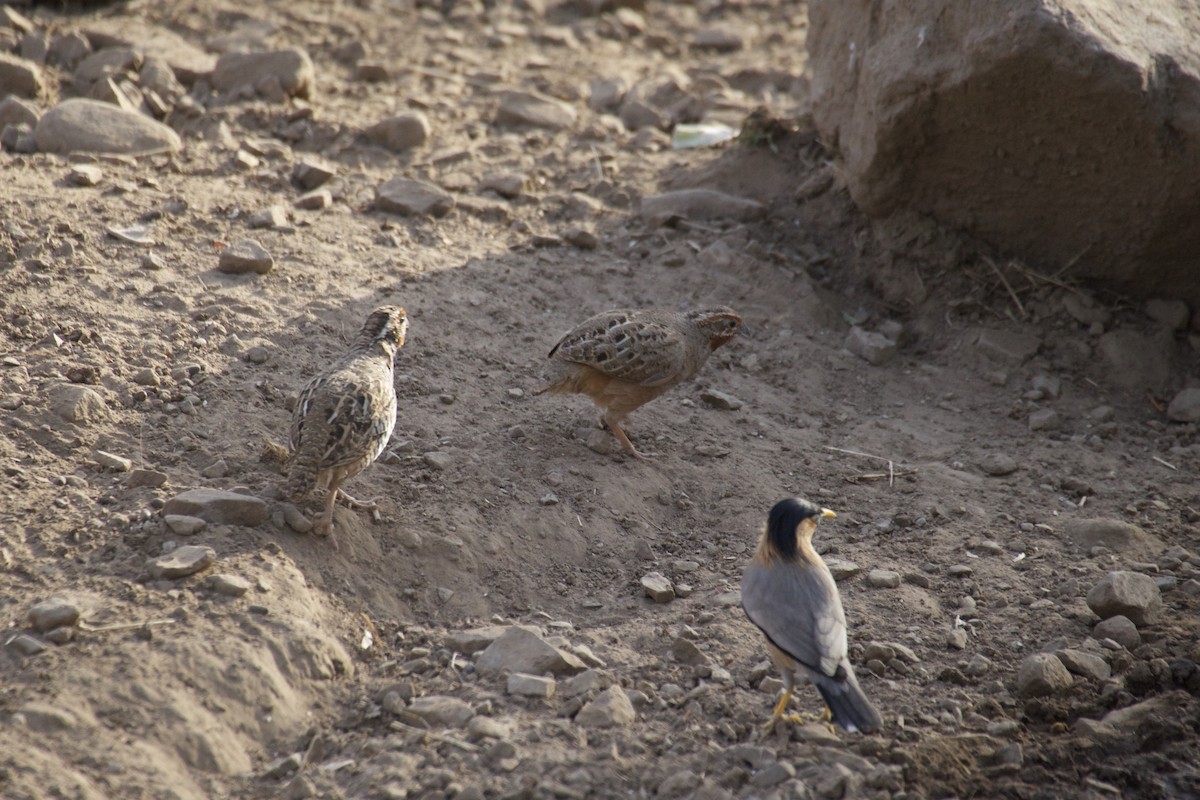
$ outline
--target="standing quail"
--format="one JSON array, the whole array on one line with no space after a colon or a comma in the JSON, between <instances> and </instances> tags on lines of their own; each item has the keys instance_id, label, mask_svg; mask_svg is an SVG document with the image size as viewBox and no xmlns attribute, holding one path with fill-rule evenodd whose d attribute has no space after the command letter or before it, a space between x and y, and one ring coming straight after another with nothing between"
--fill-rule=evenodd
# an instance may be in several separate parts
<instances>
[{"instance_id":1,"label":"standing quail","mask_svg":"<svg viewBox=\"0 0 1200 800\"><path fill-rule=\"evenodd\" d=\"M373 310L346 353L308 383L301 392L293 413L289 438L289 466L285 490L287 496L298 502L318 486L329 491L324 510L314 529L321 534L331 532L334 502L340 497L354 508L375 508L375 501L358 501L341 490L341 484L373 463L383 451L395 427L397 403L393 382L393 366L396 353L405 341L409 321L403 308L386 306Z\"/></svg>"}]
</instances>

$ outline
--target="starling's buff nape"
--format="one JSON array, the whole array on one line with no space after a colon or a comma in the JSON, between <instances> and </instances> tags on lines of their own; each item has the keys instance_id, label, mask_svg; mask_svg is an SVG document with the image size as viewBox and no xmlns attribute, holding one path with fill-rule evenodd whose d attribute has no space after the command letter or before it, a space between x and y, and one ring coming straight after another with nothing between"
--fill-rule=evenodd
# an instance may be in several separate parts
<instances>
[{"instance_id":1,"label":"starling's buff nape","mask_svg":"<svg viewBox=\"0 0 1200 800\"><path fill-rule=\"evenodd\" d=\"M767 527L767 536L780 557L788 561L794 561L800 556L798 537L798 532L802 523L808 522L807 527L815 527L816 520L824 518L836 518L836 513L829 509L820 507L806 500L795 498L787 498L775 504L769 512ZM810 529L808 538L812 538Z\"/></svg>"}]
</instances>

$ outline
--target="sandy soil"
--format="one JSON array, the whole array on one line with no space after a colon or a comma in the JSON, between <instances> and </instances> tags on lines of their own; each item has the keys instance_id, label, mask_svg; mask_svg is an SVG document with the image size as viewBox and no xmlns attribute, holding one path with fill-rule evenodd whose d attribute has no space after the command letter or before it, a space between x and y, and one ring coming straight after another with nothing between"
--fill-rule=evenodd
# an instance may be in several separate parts
<instances>
[{"instance_id":1,"label":"sandy soil","mask_svg":"<svg viewBox=\"0 0 1200 800\"><path fill-rule=\"evenodd\" d=\"M1199 374L1188 341L1161 335L1138 303L1101 294L1111 329L1139 330L1168 343L1170 373L1156 385L1112 368L1062 302L1081 288L1008 270L1020 308L972 243L921 221L874 226L857 214L805 118L804 12L784 2L650 3L641 21L535 4L301 3L136 3L88 13L164 25L200 46L230 32L311 52L318 76L306 133L249 170L233 164L240 143L278 137L303 105L244 100L178 120L187 144L182 155L98 160L105 177L97 187L70 186L64 157L4 154L0 268L0 452L0 598L7 646L0 651L0 795L13 798L524 797L1183 797L1200 795L1199 597L1187 589L1200 572L1197 428L1167 423L1158 402ZM840 583L861 681L888 721L881 735L831 735L811 725L756 738L775 698L761 638L736 605L739 576L770 505L786 495L806 496L840 512L818 535L825 557L859 566ZM292 531L278 502L279 466L262 458L264 439L282 440L298 388L343 348L373 306L405 305L412 329L395 367L401 408L390 454L346 488L359 497L381 496L379 514L338 509L334 542ZM635 441L660 455L643 463L607 451L587 399L533 397L548 348L576 321L609 307L732 305L746 317L751 332L716 353L699 377L634 414ZM634 699L638 718L628 727L586 729L571 718L588 697L517 698L451 643L467 629L522 623L594 653L601 685L620 684ZM683 115L739 123L758 104L795 123L772 135L703 150L673 150L661 130L631 131L586 106L593 78L677 82ZM1162 580L1165 611L1132 651L1097 644L1085 594L1111 569L1140 570ZM273 516L258 526L214 525L180 536L162 522L164 501L195 487L240 490L267 498ZM762 201L768 213L753 221L644 219L641 197L696 186ZM1032 699L1017 690L1016 669L1028 654L1068 647L1099 654L1114 672ZM405 218L372 210L373 188L399 174L448 188L460 204L444 218ZM499 90L535 89L571 103L579 120L558 132L493 124ZM83 613L69 640L26 657L14 645L35 602L65 597ZM401 156L365 143L359 132L384 116L411 109L430 116L431 142ZM313 152L337 166L330 209L294 210L293 163ZM155 580L146 562L181 543L213 547L217 563L191 578ZM276 258L268 274L229 275L216 270L221 243L257 238ZM900 337L898 356L876 367L844 348L851 323ZM1066 535L1071 521L1093 517L1136 523L1142 534L1097 548ZM405 706L410 697L453 697L493 724L426 721ZM358 82L343 55L357 41L394 74L385 83ZM86 420L62 417L62 386L87 385L104 401ZM96 460L101 450L167 476L163 486L142 485ZM639 581L655 570L686 586L687 597L656 605ZM743 37L743 49L722 53L695 46L697 33L714 27ZM247 216L277 203L289 209L285 228L249 231ZM476 187L499 172L523 176L524 189L510 200ZM152 223L155 246L140 249L104 231ZM863 661L872 642L908 647L874 674ZM1116 741L1082 725L1123 706ZM212 574L245 578L250 591L235 598L213 588ZM37 24L65 28L94 18L36 12ZM741 400L738 410L712 407L700 397L710 387ZM572 227L596 234L593 251L562 241ZM872 570L899 572L899 586L875 586ZM1031 413L1056 411L1047 427L1031 431ZM805 688L796 703L816 711L816 692Z\"/></svg>"}]
</instances>

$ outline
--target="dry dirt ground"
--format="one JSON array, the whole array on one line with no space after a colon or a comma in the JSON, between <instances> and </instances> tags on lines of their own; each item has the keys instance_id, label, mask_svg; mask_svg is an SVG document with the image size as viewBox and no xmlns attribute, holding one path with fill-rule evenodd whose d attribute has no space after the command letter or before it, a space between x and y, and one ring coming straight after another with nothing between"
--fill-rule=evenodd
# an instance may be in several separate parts
<instances>
[{"instance_id":1,"label":"dry dirt ground","mask_svg":"<svg viewBox=\"0 0 1200 800\"><path fill-rule=\"evenodd\" d=\"M28 11L37 24L63 29L102 16L161 24L200 46L232 31L270 47L307 47L318 75L307 126L299 105L240 100L183 120L182 155L98 160L105 177L95 188L69 186L67 158L2 154L0 437L4 468L0 515L0 795L6 798L783 797L1196 797L1200 792L1198 529L1200 449L1195 426L1166 423L1159 401L1197 377L1196 353L1123 298L1099 295L1110 328L1143 332L1168 354L1169 373L1147 386L1138 353L1120 370L1097 354L1096 333L1063 311L1078 286L1003 265L1012 296L973 244L919 221L877 227L858 216L805 118L805 9L783 1L649 3L639 22L567 6L302 2L133 4L77 13ZM794 494L839 511L817 534L826 558L855 563L841 583L860 680L888 721L880 735L831 735L811 724L757 738L777 689L759 637L736 604L740 572L771 503ZM405 305L412 329L395 367L401 408L390 454L348 486L357 497L381 496L379 515L339 508L333 541L293 531L277 502L278 466L262 459L264 439L283 439L298 388L343 348L374 305ZM642 463L605 450L587 399L532 397L547 349L577 320L608 307L732 305L746 317L751 332L716 353L699 377L633 415L634 441L660 455ZM796 126L711 149L673 150L662 131L630 131L586 106L593 78L675 82L688 100L678 113L737 123L761 103ZM520 698L475 670L464 630L521 623L593 659L595 685L574 698L565 679L550 699ZM1149 572L1163 585L1164 611L1132 651L1092 641L1086 592L1113 568ZM199 486L267 497L273 515L260 526L210 525L184 536L163 524L164 501ZM688 186L761 200L769 213L753 221L643 219L640 198ZM1113 669L1037 699L1020 694L1016 668L1028 654L1068 647L1099 654ZM373 187L398 174L450 188L460 205L439 219L393 216L371 209ZM499 89L536 89L572 104L579 120L560 132L494 124ZM402 156L365 144L359 131L392 112L418 109L432 120L430 143ZM78 606L83 621L35 656L19 652L33 604L57 596ZM332 208L294 210L293 161L310 152L336 165ZM571 716L608 684L624 686L638 714L629 726L585 727ZM217 563L190 578L155 580L146 562L183 543L213 547ZM267 275L217 272L219 243L254 237L276 257ZM851 323L900 336L899 355L877 367L844 349ZM1066 535L1084 517L1133 522L1144 533L1098 545ZM74 423L60 415L63 385L89 385L104 404ZM357 81L344 53L358 41L394 75L382 84ZM253 169L232 164L238 145L289 131L292 139ZM167 476L162 486L142 485L96 460L101 450ZM682 598L656 605L639 581L655 570L682 585ZM290 208L287 226L251 232L246 216L276 203ZM496 172L524 176L524 190L509 200L476 187ZM149 219L157 244L146 250L104 234ZM743 37L740 51L703 50L695 37L713 27ZM447 720L418 715L420 697L453 698ZM215 589L216 573L249 581L239 598ZM563 242L570 227L594 232L595 250ZM704 402L709 387L742 401L734 411ZM1106 732L1082 722L1132 705ZM870 580L873 569L899 572L899 586ZM816 711L817 695L805 687L795 703Z\"/></svg>"}]
</instances>

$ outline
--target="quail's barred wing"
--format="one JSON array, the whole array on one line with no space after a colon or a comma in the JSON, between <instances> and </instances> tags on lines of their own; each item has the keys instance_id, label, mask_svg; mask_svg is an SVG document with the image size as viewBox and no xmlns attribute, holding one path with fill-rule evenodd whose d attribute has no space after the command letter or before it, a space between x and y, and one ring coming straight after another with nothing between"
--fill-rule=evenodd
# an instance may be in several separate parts
<instances>
[{"instance_id":1,"label":"quail's barred wing","mask_svg":"<svg viewBox=\"0 0 1200 800\"><path fill-rule=\"evenodd\" d=\"M317 462L321 468L337 467L356 462L366 457L369 462L375 460L386 445L395 423L396 405L394 394L377 381L366 380L350 381L338 380L346 376L335 375L314 378L301 393L290 431L290 443L293 451L315 449L319 453ZM321 437L321 441L305 439L309 435Z\"/></svg>"},{"instance_id":2,"label":"quail's barred wing","mask_svg":"<svg viewBox=\"0 0 1200 800\"><path fill-rule=\"evenodd\" d=\"M829 574L818 567L801 563L791 564L777 563L768 568L752 562L745 570L742 585L742 605L750 620L761 629L771 642L801 664L831 677L838 676L840 663L847 658L848 648L846 620L835 583Z\"/></svg>"},{"instance_id":3,"label":"quail's barred wing","mask_svg":"<svg viewBox=\"0 0 1200 800\"><path fill-rule=\"evenodd\" d=\"M665 320L649 319L627 312L611 311L594 316L563 336L550 352L550 356L569 362L588 366L610 377L650 387L666 383L680 374L686 363L686 344Z\"/></svg>"}]
</instances>

